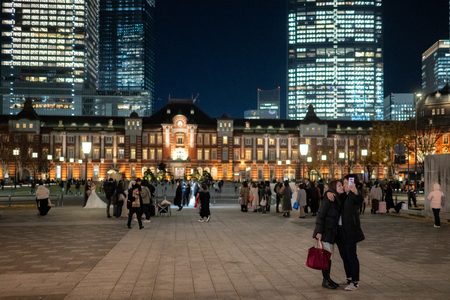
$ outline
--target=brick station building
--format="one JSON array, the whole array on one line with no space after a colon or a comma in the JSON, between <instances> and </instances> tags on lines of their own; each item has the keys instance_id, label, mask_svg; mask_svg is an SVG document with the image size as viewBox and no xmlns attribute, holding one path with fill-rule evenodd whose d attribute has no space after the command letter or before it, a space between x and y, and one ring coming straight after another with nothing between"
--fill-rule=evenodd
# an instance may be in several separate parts
<instances>
[{"instance_id":1,"label":"brick station building","mask_svg":"<svg viewBox=\"0 0 450 300\"><path fill-rule=\"evenodd\" d=\"M166 170L176 178L188 177L197 169L200 174L206 169L214 179L233 180L272 180L280 178L297 179L308 176L312 179L341 177L349 172L357 173L364 177L364 169L360 164L362 152L370 147L371 121L322 121L316 115L311 105L305 120L255 119L233 119L225 114L218 118L211 118L193 103L193 99L179 99L169 98L167 105L149 117L139 117L136 112L127 117L108 117L38 116L34 110L31 102L26 102L22 111L17 116L3 116L0 121L1 164L0 178L15 177L25 179L31 177L67 180L71 178L80 179L85 178L85 159L81 146L84 141L92 142L92 149L88 159L87 177L96 180L125 177L129 179L141 177L148 168L157 173L157 167L162 161L166 166ZM373 173L373 178L387 177L381 165ZM308 155L301 156L299 149L299 144L309 144ZM19 155L12 155L13 150L19 150Z\"/></svg>"}]
</instances>

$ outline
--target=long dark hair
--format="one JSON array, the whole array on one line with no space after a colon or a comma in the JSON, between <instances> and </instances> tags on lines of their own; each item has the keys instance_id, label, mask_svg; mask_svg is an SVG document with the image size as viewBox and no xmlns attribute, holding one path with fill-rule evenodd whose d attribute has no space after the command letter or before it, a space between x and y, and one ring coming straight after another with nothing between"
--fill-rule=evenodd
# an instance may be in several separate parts
<instances>
[{"instance_id":1,"label":"long dark hair","mask_svg":"<svg viewBox=\"0 0 450 300\"><path fill-rule=\"evenodd\" d=\"M335 180L331 181L328 185L328 191L332 192L335 196L338 196L339 194L337 191L337 183L341 182L340 183L342 184L343 183L339 180Z\"/></svg>"}]
</instances>

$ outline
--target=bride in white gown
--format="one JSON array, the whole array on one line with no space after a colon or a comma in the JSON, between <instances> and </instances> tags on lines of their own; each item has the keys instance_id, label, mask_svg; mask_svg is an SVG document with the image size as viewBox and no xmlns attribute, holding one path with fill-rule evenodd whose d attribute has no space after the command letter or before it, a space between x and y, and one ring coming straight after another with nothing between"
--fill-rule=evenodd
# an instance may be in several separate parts
<instances>
[{"instance_id":1,"label":"bride in white gown","mask_svg":"<svg viewBox=\"0 0 450 300\"><path fill-rule=\"evenodd\" d=\"M91 182L90 187L90 194L88 198L87 202L84 208L86 209L93 208L106 208L107 206L107 204L100 199L97 195L95 191L96 186L95 185L93 182Z\"/></svg>"}]
</instances>

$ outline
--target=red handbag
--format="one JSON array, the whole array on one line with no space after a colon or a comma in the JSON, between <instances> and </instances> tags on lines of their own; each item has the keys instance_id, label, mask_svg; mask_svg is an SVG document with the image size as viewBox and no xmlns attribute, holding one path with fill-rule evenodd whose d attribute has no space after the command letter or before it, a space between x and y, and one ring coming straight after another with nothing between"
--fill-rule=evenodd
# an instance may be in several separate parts
<instances>
[{"instance_id":1,"label":"red handbag","mask_svg":"<svg viewBox=\"0 0 450 300\"><path fill-rule=\"evenodd\" d=\"M331 253L323 248L323 244L324 243L320 242L321 248L318 247L319 244L317 239L315 245L308 250L308 252L306 264L307 267L318 270L327 270L329 267L329 262L331 257Z\"/></svg>"}]
</instances>

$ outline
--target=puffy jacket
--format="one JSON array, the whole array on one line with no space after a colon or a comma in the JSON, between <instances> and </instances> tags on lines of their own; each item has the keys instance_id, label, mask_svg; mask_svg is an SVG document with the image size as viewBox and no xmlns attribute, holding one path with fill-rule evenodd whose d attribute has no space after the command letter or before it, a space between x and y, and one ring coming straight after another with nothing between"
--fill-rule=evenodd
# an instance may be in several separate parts
<instances>
[{"instance_id":1,"label":"puffy jacket","mask_svg":"<svg viewBox=\"0 0 450 300\"><path fill-rule=\"evenodd\" d=\"M436 209L440 209L441 207L441 200L442 196L444 196L443 192L440 190L440 186L438 183L434 183L436 184L433 184L433 191L428 194L427 198L430 202L430 207Z\"/></svg>"},{"instance_id":2,"label":"puffy jacket","mask_svg":"<svg viewBox=\"0 0 450 300\"><path fill-rule=\"evenodd\" d=\"M322 241L327 242L331 244L335 244L336 242L338 230L338 223L340 215L340 207L341 203L339 197L335 197L335 201L329 201L327 194L330 192L325 192L325 194L318 212L316 220L316 224L315 229L313 234L313 238L316 238L317 234L318 233L322 234Z\"/></svg>"},{"instance_id":3,"label":"puffy jacket","mask_svg":"<svg viewBox=\"0 0 450 300\"><path fill-rule=\"evenodd\" d=\"M359 242L365 239L365 238L360 225L359 210L360 206L363 201L363 197L361 191L358 191L358 195L356 195L351 191L347 194L343 194L343 197L341 206L342 226L339 226L338 242L341 242L345 244L354 244Z\"/></svg>"},{"instance_id":4,"label":"puffy jacket","mask_svg":"<svg viewBox=\"0 0 450 300\"><path fill-rule=\"evenodd\" d=\"M37 189L36 190L36 199L41 200L41 199L45 199L49 198L49 189L43 186L44 185L39 185Z\"/></svg>"}]
</instances>

